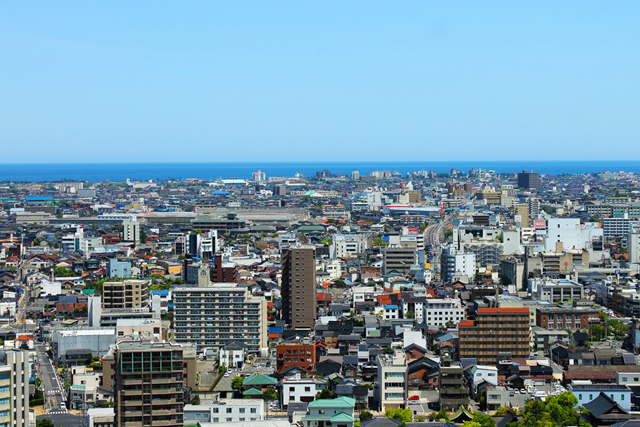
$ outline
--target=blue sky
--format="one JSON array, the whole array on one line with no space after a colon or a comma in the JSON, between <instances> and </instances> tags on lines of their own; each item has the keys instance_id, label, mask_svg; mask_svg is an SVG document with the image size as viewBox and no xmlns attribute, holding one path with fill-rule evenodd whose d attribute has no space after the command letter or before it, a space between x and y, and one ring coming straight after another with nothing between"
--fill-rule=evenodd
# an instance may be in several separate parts
<instances>
[{"instance_id":1,"label":"blue sky","mask_svg":"<svg viewBox=\"0 0 640 427\"><path fill-rule=\"evenodd\" d=\"M640 2L411 2L290 2L266 1L140 2L32 2L4 2L0 8L0 163L46 162L237 161L512 160L516 159L557 160L639 159L640 45Z\"/></svg>"}]
</instances>

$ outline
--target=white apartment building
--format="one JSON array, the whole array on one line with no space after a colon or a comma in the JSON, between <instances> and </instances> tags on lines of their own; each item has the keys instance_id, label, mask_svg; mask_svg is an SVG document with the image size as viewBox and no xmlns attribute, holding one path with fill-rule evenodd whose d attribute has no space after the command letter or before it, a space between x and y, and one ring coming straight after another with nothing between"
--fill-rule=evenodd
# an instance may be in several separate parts
<instances>
[{"instance_id":1,"label":"white apartment building","mask_svg":"<svg viewBox=\"0 0 640 427\"><path fill-rule=\"evenodd\" d=\"M464 320L465 319L464 310L459 299L440 299L426 298L423 317L424 323L429 325L446 326L449 322L456 324Z\"/></svg>"},{"instance_id":2,"label":"white apartment building","mask_svg":"<svg viewBox=\"0 0 640 427\"><path fill-rule=\"evenodd\" d=\"M131 242L140 243L140 224L136 216L131 216L123 220L123 240L126 242Z\"/></svg>"},{"instance_id":3,"label":"white apartment building","mask_svg":"<svg viewBox=\"0 0 640 427\"><path fill-rule=\"evenodd\" d=\"M197 343L201 347L223 347L235 341L246 345L248 353L255 353L267 347L267 307L265 298L254 297L246 288L239 287L234 283L215 283L205 287L180 287L174 288L174 316L175 338L176 342Z\"/></svg>"},{"instance_id":4,"label":"white apartment building","mask_svg":"<svg viewBox=\"0 0 640 427\"><path fill-rule=\"evenodd\" d=\"M353 309L358 304L363 303L368 301L371 302L376 302L377 298L382 292L375 287L363 286L356 286L351 288Z\"/></svg>"},{"instance_id":5,"label":"white apartment building","mask_svg":"<svg viewBox=\"0 0 640 427\"><path fill-rule=\"evenodd\" d=\"M377 397L380 404L380 411L385 412L388 408L396 409L401 407L406 403L408 380L406 357L405 353L401 351L397 351L392 355L381 355L376 358L378 381Z\"/></svg>"},{"instance_id":6,"label":"white apartment building","mask_svg":"<svg viewBox=\"0 0 640 427\"><path fill-rule=\"evenodd\" d=\"M212 402L210 406L206 405L185 405L184 410L184 420L185 424L192 423L196 421L210 423L238 423L264 420L264 403L262 399L219 399Z\"/></svg>"},{"instance_id":7,"label":"white apartment building","mask_svg":"<svg viewBox=\"0 0 640 427\"><path fill-rule=\"evenodd\" d=\"M331 258L339 258L352 257L358 254L365 253L367 240L366 236L359 234L340 234L333 236L333 241L331 247Z\"/></svg>"},{"instance_id":8,"label":"white apartment building","mask_svg":"<svg viewBox=\"0 0 640 427\"><path fill-rule=\"evenodd\" d=\"M442 280L446 283L451 282L456 274L460 274L468 276L470 278L474 276L477 272L476 261L476 255L473 253L466 253L457 251L452 245L447 247L443 248L441 256L441 268Z\"/></svg>"},{"instance_id":9,"label":"white apartment building","mask_svg":"<svg viewBox=\"0 0 640 427\"><path fill-rule=\"evenodd\" d=\"M424 310L426 302L425 303L426 297L407 297L402 300L401 304L403 317L406 317L408 312L413 313L415 321L419 324L423 322L424 316Z\"/></svg>"},{"instance_id":10,"label":"white apartment building","mask_svg":"<svg viewBox=\"0 0 640 427\"><path fill-rule=\"evenodd\" d=\"M282 380L281 405L282 409L286 411L290 403L311 402L315 400L316 393L324 388L324 384L319 382L314 378L308 378L302 379L298 376L297 378L285 378Z\"/></svg>"}]
</instances>

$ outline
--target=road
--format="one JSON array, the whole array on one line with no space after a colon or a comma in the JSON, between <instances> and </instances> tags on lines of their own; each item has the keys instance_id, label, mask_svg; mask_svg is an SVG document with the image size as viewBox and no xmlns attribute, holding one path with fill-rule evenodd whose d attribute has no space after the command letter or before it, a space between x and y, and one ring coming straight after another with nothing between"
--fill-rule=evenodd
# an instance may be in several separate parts
<instances>
[{"instance_id":1,"label":"road","mask_svg":"<svg viewBox=\"0 0 640 427\"><path fill-rule=\"evenodd\" d=\"M36 344L37 359L38 365L38 375L42 382L43 392L45 396L45 410L49 410L51 414L66 414L67 410L62 385L50 358L48 356L42 344Z\"/></svg>"}]
</instances>

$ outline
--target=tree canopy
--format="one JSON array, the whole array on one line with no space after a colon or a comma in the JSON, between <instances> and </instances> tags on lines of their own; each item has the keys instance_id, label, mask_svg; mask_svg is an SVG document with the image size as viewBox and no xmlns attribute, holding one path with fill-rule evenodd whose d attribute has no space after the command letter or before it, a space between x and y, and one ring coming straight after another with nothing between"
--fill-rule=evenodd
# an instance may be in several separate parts
<instances>
[{"instance_id":1,"label":"tree canopy","mask_svg":"<svg viewBox=\"0 0 640 427\"><path fill-rule=\"evenodd\" d=\"M412 410L408 409L402 409L400 408L396 409L388 408L383 416L390 418L403 422L411 422L413 418Z\"/></svg>"},{"instance_id":2,"label":"tree canopy","mask_svg":"<svg viewBox=\"0 0 640 427\"><path fill-rule=\"evenodd\" d=\"M524 422L519 421L507 424L508 427L559 427L576 426L581 413L587 413L588 411L582 407L576 407L578 400L571 392L566 392L556 396L548 396L544 402L540 401L529 401L520 412L523 417ZM591 427L589 424L582 420L579 420L579 427Z\"/></svg>"}]
</instances>

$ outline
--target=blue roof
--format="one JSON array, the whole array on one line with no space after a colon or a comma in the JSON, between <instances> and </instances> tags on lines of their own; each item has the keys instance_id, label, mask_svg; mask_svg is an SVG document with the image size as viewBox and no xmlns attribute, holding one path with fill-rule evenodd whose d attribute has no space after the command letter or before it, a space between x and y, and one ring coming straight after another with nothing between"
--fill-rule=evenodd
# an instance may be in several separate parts
<instances>
[{"instance_id":1,"label":"blue roof","mask_svg":"<svg viewBox=\"0 0 640 427\"><path fill-rule=\"evenodd\" d=\"M280 334L283 333L283 327L269 327L268 329L268 333L276 333Z\"/></svg>"},{"instance_id":2,"label":"blue roof","mask_svg":"<svg viewBox=\"0 0 640 427\"><path fill-rule=\"evenodd\" d=\"M156 294L166 296L170 293L169 292L168 290L153 290L149 292L151 293L149 294L154 295Z\"/></svg>"},{"instance_id":3,"label":"blue roof","mask_svg":"<svg viewBox=\"0 0 640 427\"><path fill-rule=\"evenodd\" d=\"M399 307L396 305L386 305L385 304L384 309L396 309Z\"/></svg>"},{"instance_id":4,"label":"blue roof","mask_svg":"<svg viewBox=\"0 0 640 427\"><path fill-rule=\"evenodd\" d=\"M213 195L228 195L231 194L227 191L217 190L215 190L210 193Z\"/></svg>"}]
</instances>

